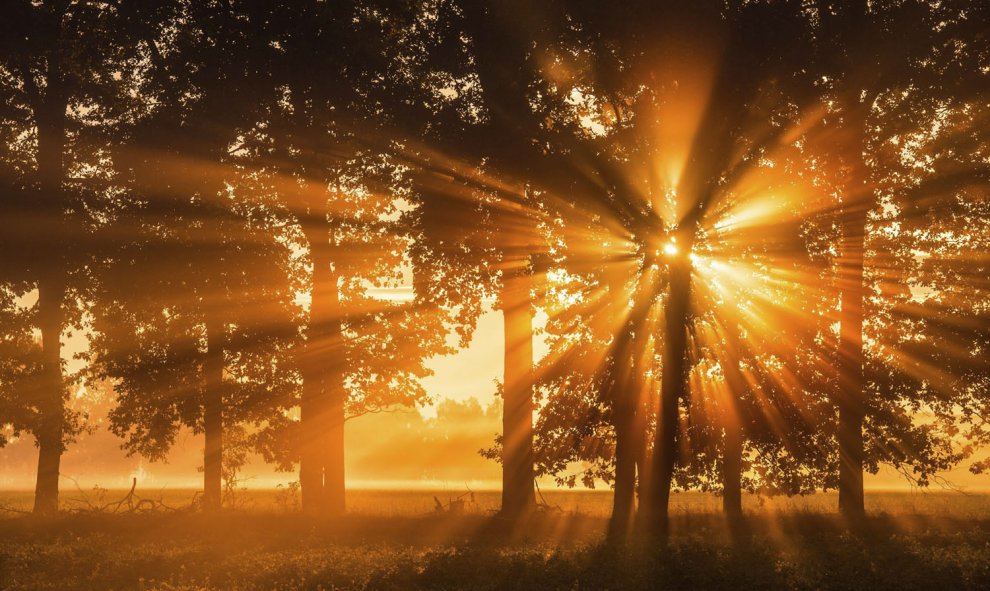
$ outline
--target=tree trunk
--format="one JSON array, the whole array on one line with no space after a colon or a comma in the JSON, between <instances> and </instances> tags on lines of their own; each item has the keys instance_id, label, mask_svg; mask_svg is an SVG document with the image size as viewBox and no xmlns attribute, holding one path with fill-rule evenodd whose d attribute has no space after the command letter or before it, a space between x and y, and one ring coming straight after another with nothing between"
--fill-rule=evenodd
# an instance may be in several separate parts
<instances>
[{"instance_id":1,"label":"tree trunk","mask_svg":"<svg viewBox=\"0 0 990 591\"><path fill-rule=\"evenodd\" d=\"M670 286L665 306L665 338L662 356L662 370L660 400L658 411L650 486L648 488L647 502L642 507L644 524L648 532L665 537L668 527L668 514L670 494L677 454L679 421L679 400L686 394L687 364L687 347L691 270L690 260L686 251L670 263Z\"/></svg>"},{"instance_id":2,"label":"tree trunk","mask_svg":"<svg viewBox=\"0 0 990 591\"><path fill-rule=\"evenodd\" d=\"M726 516L733 520L742 516L742 496L741 485L743 441L742 427L737 417L729 417L724 426L723 475L723 510Z\"/></svg>"},{"instance_id":3,"label":"tree trunk","mask_svg":"<svg viewBox=\"0 0 990 591\"><path fill-rule=\"evenodd\" d=\"M324 394L324 386L321 373L314 365L317 347L314 341L313 319L311 319L308 340L304 347L303 360L301 364L302 384L302 394L300 402L300 432L299 445L300 463L299 478L301 493L301 507L304 512L315 513L320 511L323 503L323 451L319 443L319 418L318 413Z\"/></svg>"},{"instance_id":4,"label":"tree trunk","mask_svg":"<svg viewBox=\"0 0 990 591\"><path fill-rule=\"evenodd\" d=\"M619 333L614 336L615 343L607 367L606 386L612 407L612 425L615 432L615 475L613 495L613 504L607 531L607 539L611 542L622 542L626 540L634 510L636 470L635 406L633 389L636 381L632 377L632 348L629 344L633 337L630 333L633 329L629 319L617 316L626 312L625 299L620 296L622 284L612 285L611 291L617 291L611 303L613 325L620 326Z\"/></svg>"},{"instance_id":5,"label":"tree trunk","mask_svg":"<svg viewBox=\"0 0 990 591\"><path fill-rule=\"evenodd\" d=\"M39 325L42 335L42 353L43 357L41 399L38 406L40 422L36 436L39 447L39 455L34 508L35 514L55 514L58 510L60 461L63 450L65 387L62 374L60 342L64 319L63 308L65 289L60 276L54 275L39 281Z\"/></svg>"},{"instance_id":6,"label":"tree trunk","mask_svg":"<svg viewBox=\"0 0 990 591\"><path fill-rule=\"evenodd\" d=\"M205 511L220 511L222 503L223 458L223 423L224 387L223 382L224 360L224 325L209 317L206 322L207 340L207 350L204 366L205 380L204 403L204 427L205 439L204 462L204 487L203 506Z\"/></svg>"},{"instance_id":7,"label":"tree trunk","mask_svg":"<svg viewBox=\"0 0 990 591\"><path fill-rule=\"evenodd\" d=\"M531 297L532 278L528 271L524 270L507 277L501 296L504 324L503 429L502 470L502 515L511 519L519 519L535 508L533 453L533 359L532 329L533 315Z\"/></svg>"},{"instance_id":8,"label":"tree trunk","mask_svg":"<svg viewBox=\"0 0 990 591\"><path fill-rule=\"evenodd\" d=\"M341 514L345 508L344 479L344 406L343 349L338 280L333 268L333 259L329 233L326 226L306 230L313 266L311 289L310 321L302 362L303 388L301 404L300 478L303 511Z\"/></svg>"},{"instance_id":9,"label":"tree trunk","mask_svg":"<svg viewBox=\"0 0 990 591\"><path fill-rule=\"evenodd\" d=\"M325 450L322 444L322 422L321 409L325 407L326 389L324 372L325 354L328 349L326 334L329 322L324 291L326 287L330 264L327 246L328 235L323 234L321 243L319 231L315 231L315 237L307 233L312 262L310 316L306 340L300 365L303 380L300 407L300 438L299 442L301 502L303 511L310 513L321 512L324 508L323 472L325 463Z\"/></svg>"},{"instance_id":10,"label":"tree trunk","mask_svg":"<svg viewBox=\"0 0 990 591\"><path fill-rule=\"evenodd\" d=\"M59 475L65 425L65 389L61 361L61 335L64 327L65 281L64 208L63 198L66 94L60 71L59 41L56 37L49 55L44 99L34 107L38 133L38 154L37 158L41 208L57 230L47 238L48 247L38 255L41 270L38 281L39 299L38 325L42 335L42 384L38 407L40 418L36 435L39 447L39 456L34 509L36 514L51 514L58 511Z\"/></svg>"},{"instance_id":11,"label":"tree trunk","mask_svg":"<svg viewBox=\"0 0 990 591\"><path fill-rule=\"evenodd\" d=\"M724 367L725 385L725 398L722 402L722 415L721 419L724 431L723 448L723 511L729 519L739 519L742 515L742 495L741 484L744 437L742 405L748 386L739 364L744 349L740 345L737 331L738 327L733 324L726 327L726 335Z\"/></svg>"},{"instance_id":12,"label":"tree trunk","mask_svg":"<svg viewBox=\"0 0 990 591\"><path fill-rule=\"evenodd\" d=\"M613 406L613 424L616 434L616 467L613 506L608 532L609 540L618 542L626 538L631 524L635 504L637 463L641 460L644 444L646 423L641 414L644 399L643 360L644 350L649 341L646 324L656 292L653 267L647 263L641 273L634 295L634 305L628 318L621 318L617 314L624 314L627 309L621 277L612 277L610 281L611 300L613 322L622 326L616 339L611 366L611 398ZM640 479L643 472L640 467Z\"/></svg>"},{"instance_id":13,"label":"tree trunk","mask_svg":"<svg viewBox=\"0 0 990 591\"><path fill-rule=\"evenodd\" d=\"M869 92L864 101L852 108L846 117L847 156L849 160L848 190L842 213L842 242L839 279L841 303L839 352L840 378L838 399L839 491L839 510L848 520L857 521L865 516L863 480L864 454L863 426L866 410L865 398L863 337L865 276L864 268L868 214L875 201L873 192L869 185L869 173L864 154L866 129L869 109L875 95Z\"/></svg>"},{"instance_id":14,"label":"tree trunk","mask_svg":"<svg viewBox=\"0 0 990 591\"><path fill-rule=\"evenodd\" d=\"M864 352L862 335L864 288L864 261L866 210L862 205L854 206L855 211L846 213L844 244L842 257L840 337L839 352L841 378L838 405L839 414L837 435L839 448L839 511L850 520L860 520L865 514L863 479L864 454L863 427L865 412L865 389L863 373Z\"/></svg>"},{"instance_id":15,"label":"tree trunk","mask_svg":"<svg viewBox=\"0 0 990 591\"><path fill-rule=\"evenodd\" d=\"M649 485L652 468L649 452L648 420L656 410L653 403L654 390L652 381L644 383L635 418L634 427L635 458L637 477L637 496L639 507L642 508L646 502L646 489ZM643 375L643 371L638 371L637 375Z\"/></svg>"},{"instance_id":16,"label":"tree trunk","mask_svg":"<svg viewBox=\"0 0 990 591\"><path fill-rule=\"evenodd\" d=\"M612 512L610 518L607 535L609 541L620 542L627 537L633 513L635 499L636 461L635 409L627 408L629 404L624 402L621 408L614 408L614 426L616 431L615 468L615 481Z\"/></svg>"},{"instance_id":17,"label":"tree trunk","mask_svg":"<svg viewBox=\"0 0 990 591\"><path fill-rule=\"evenodd\" d=\"M345 492L345 401L346 395L344 383L342 351L341 341L342 337L339 316L335 316L332 323L334 332L333 340L338 344L327 369L326 392L327 409L324 426L326 433L324 441L326 456L326 464L324 468L324 490L326 511L331 515L341 515L346 511ZM337 289L337 277L333 274L332 279L335 308L339 307L339 295Z\"/></svg>"}]
</instances>

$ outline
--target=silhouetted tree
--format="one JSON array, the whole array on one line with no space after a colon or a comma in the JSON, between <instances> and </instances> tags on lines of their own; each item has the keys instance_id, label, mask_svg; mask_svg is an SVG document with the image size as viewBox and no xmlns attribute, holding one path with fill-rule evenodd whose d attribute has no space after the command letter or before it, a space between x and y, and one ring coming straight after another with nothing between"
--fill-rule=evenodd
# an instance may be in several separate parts
<instances>
[{"instance_id":1,"label":"silhouetted tree","mask_svg":"<svg viewBox=\"0 0 990 591\"><path fill-rule=\"evenodd\" d=\"M422 361L433 355L447 352L445 315L405 298L388 298L388 293L411 287L422 298L424 280L408 262L423 227L417 225L417 184L403 158L401 142L410 126L406 103L418 87L409 80L410 43L416 40L416 20L424 17L415 3L392 2L386 15L374 3L356 2L333 3L287 3L272 14L270 37L275 98L266 104L263 118L246 136L244 162L274 176L281 206L296 226L296 240L308 255L309 320L299 358L303 384L300 425L294 446L299 460L304 509L340 513L345 509L344 464L344 420L400 406L423 404L429 399L418 379L429 374Z\"/></svg>"},{"instance_id":2,"label":"silhouetted tree","mask_svg":"<svg viewBox=\"0 0 990 591\"><path fill-rule=\"evenodd\" d=\"M9 141L4 149L3 185L4 190L1 282L18 297L27 289L38 294L30 322L41 332L41 348L33 384L18 403L32 410L29 430L38 442L39 454L35 509L38 514L58 511L59 462L66 445L79 428L78 420L66 408L68 392L63 365L61 338L66 329L79 326L87 285L87 262L92 253L93 234L103 223L101 213L111 201L102 184L106 177L99 130L123 112L130 76L111 74L134 57L121 30L130 17L130 11L117 2L100 3L60 1L13 2L4 7L0 60L4 135ZM16 321L9 328L18 330Z\"/></svg>"},{"instance_id":3,"label":"silhouetted tree","mask_svg":"<svg viewBox=\"0 0 990 591\"><path fill-rule=\"evenodd\" d=\"M894 411L888 404L901 397L878 392L862 336L867 322L869 271L871 253L870 234L877 211L881 206L872 153L892 131L902 132L885 111L897 93L909 93L914 100L980 89L980 54L985 54L985 12L966 3L884 2L879 3L851 2L819 2L814 4L823 72L837 104L832 126L846 177L841 215L842 235L840 277L842 309L839 352L840 378L836 401L838 411L839 481L840 509L849 519L860 519L864 512L863 476L864 466L876 471L873 450L884 456L883 420ZM875 423L868 440L864 441L864 420Z\"/></svg>"},{"instance_id":4,"label":"silhouetted tree","mask_svg":"<svg viewBox=\"0 0 990 591\"><path fill-rule=\"evenodd\" d=\"M246 4L221 6L181 2L159 4L157 11L142 12L139 45L144 73L137 91L145 107L131 127L121 130L113 155L123 193L110 241L113 247L102 273L93 343L99 376L113 380L119 403L111 413L111 429L126 439L125 447L154 459L163 458L183 424L205 434L203 506L211 510L221 506L225 428L248 420L261 427L268 421L279 422L283 410L292 406L293 372L283 355L295 335L288 249L276 233L278 222L243 174L236 173L231 162L238 131L250 123L265 79L257 68L260 53L249 30L262 21Z\"/></svg>"}]
</instances>

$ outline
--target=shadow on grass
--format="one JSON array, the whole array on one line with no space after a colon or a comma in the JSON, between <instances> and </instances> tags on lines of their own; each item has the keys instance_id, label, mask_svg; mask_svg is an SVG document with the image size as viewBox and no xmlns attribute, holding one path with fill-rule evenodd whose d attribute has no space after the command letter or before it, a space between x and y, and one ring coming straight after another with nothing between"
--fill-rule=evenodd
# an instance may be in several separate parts
<instances>
[{"instance_id":1,"label":"shadow on grass","mask_svg":"<svg viewBox=\"0 0 990 591\"><path fill-rule=\"evenodd\" d=\"M731 529L718 514L683 514L672 518L670 539L664 546L635 539L620 547L603 545L605 519L563 514L537 514L517 530L487 516L376 517L355 515L336 519L316 519L304 516L230 513L217 515L69 515L46 519L22 518L0 520L0 589L594 589L898 589L990 589L990 522L940 518L873 516L852 533L838 517L813 513L750 516Z\"/></svg>"}]
</instances>

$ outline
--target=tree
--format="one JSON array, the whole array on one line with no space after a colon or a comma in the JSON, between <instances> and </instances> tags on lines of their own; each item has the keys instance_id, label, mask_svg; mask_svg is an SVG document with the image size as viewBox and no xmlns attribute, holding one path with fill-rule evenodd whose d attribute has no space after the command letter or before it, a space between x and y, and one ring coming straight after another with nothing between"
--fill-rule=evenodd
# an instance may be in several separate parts
<instances>
[{"instance_id":1,"label":"tree","mask_svg":"<svg viewBox=\"0 0 990 591\"><path fill-rule=\"evenodd\" d=\"M94 230L101 226L101 212L108 204L99 188L105 171L101 166L100 127L126 109L129 76L112 77L109 73L128 60L126 37L117 33L130 14L116 2L102 3L60 1L16 2L5 8L2 55L4 133L12 140L5 149L5 185L3 271L4 288L20 296L23 289L38 291L32 322L42 334L35 384L21 404L33 409L30 429L40 447L34 512L45 514L57 512L60 457L80 424L66 409L67 385L63 367L61 337L68 328L79 325L87 282L87 261L92 252Z\"/></svg>"},{"instance_id":2,"label":"tree","mask_svg":"<svg viewBox=\"0 0 990 591\"><path fill-rule=\"evenodd\" d=\"M261 55L247 31L257 21L249 6L214 7L176 2L142 14L139 46L144 70L138 90L143 108L130 128L120 130L113 156L123 199L114 215L112 247L103 264L93 343L98 376L113 380L119 403L111 413L111 429L126 439L124 448L156 459L163 458L183 424L205 434L203 506L215 510L221 506L225 429L247 420L259 427L280 422L293 402L294 368L283 359L295 336L293 294L288 248L278 234L279 221L265 203L264 187L251 186L249 174L236 172L229 153L239 130L249 121L262 85L256 63Z\"/></svg>"},{"instance_id":3,"label":"tree","mask_svg":"<svg viewBox=\"0 0 990 591\"><path fill-rule=\"evenodd\" d=\"M630 288L614 282L606 289L621 303L633 292L635 302L627 319L613 318L616 336L603 375L616 436L616 533L624 530L631 504L637 470L641 480L641 517L662 529L678 446L680 404L687 399L689 332L693 310L691 252L695 242L718 219L711 214L764 153L781 140L791 122L811 98L809 81L797 64L808 56L806 19L797 3L726 8L711 2L686 7L663 4L639 7L621 15L590 3L569 3L571 21L589 72L574 101L593 108L597 101L605 115L589 116L602 139L574 152L594 175L601 193L588 192L590 205L600 210L608 229L621 229L611 240L618 246L605 266L633 267L640 277L647 278L656 264L664 268L655 280L634 280ZM638 360L653 358L641 348L655 346L661 351L660 397L651 465L646 465L645 445L634 443L653 421L642 415L651 407L642 379L618 380L623 374L641 376L644 372L630 370ZM660 318L662 339L639 338L646 318ZM648 312L664 287L662 315ZM677 67L687 55L695 61L689 69ZM630 348L626 341L635 333L640 344ZM656 23L664 23L660 34Z\"/></svg>"},{"instance_id":4,"label":"tree","mask_svg":"<svg viewBox=\"0 0 990 591\"><path fill-rule=\"evenodd\" d=\"M422 361L430 355L447 352L445 315L421 305L426 274L411 277L418 301L409 302L379 295L407 285L411 258L419 257L414 242L423 228L417 225L417 192L397 143L410 123L400 117L407 107L408 48L403 43L413 37L408 19L423 18L415 4L394 3L387 14L364 2L327 3L283 4L272 16L266 40L273 49L272 62L274 98L264 103L264 117L245 134L241 160L273 178L282 209L295 225L294 238L308 255L309 321L298 361L302 377L301 417L293 452L299 460L304 509L337 514L345 510L344 420L393 408L426 403L428 398L418 379L429 374Z\"/></svg>"},{"instance_id":5,"label":"tree","mask_svg":"<svg viewBox=\"0 0 990 591\"><path fill-rule=\"evenodd\" d=\"M859 521L864 513L863 474L870 446L885 447L880 439L864 441L864 423L883 401L875 399L870 387L869 355L864 349L865 305L869 305L867 294L871 231L880 202L871 153L889 131L897 128L884 110L884 103L892 100L896 92L909 93L914 97L932 97L979 88L979 40L984 34L980 27L987 15L981 10L972 11L968 3L933 4L920 2L868 4L867 2L816 3L819 41L827 78L839 105L834 126L840 144L847 177L842 212L842 303L839 394L836 401L838 412L839 477L840 510L850 519ZM874 418L882 421L883 415L878 412ZM901 34L910 27L912 35ZM919 22L927 24L916 31Z\"/></svg>"}]
</instances>

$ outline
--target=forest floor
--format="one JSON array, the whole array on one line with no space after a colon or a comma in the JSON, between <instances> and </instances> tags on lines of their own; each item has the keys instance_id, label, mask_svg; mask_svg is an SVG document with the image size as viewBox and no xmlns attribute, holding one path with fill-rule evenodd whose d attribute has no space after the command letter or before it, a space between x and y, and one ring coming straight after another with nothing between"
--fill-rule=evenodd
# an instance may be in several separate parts
<instances>
[{"instance_id":1,"label":"forest floor","mask_svg":"<svg viewBox=\"0 0 990 591\"><path fill-rule=\"evenodd\" d=\"M554 509L539 512L519 531L509 532L491 510L497 502L497 493L476 493L458 513L448 510L460 492L373 491L351 493L351 515L336 519L320 519L299 515L289 494L247 490L238 500L240 507L210 516L180 508L178 500L192 498L188 490L155 497L173 509L117 514L92 510L127 493L98 490L73 504L66 492L63 504L78 509L45 520L17 513L31 495L0 492L0 551L0 589L128 589L161 590L226 589L747 589L898 589L990 589L990 495L884 493L869 495L870 517L853 532L831 511L836 498L830 494L784 502L747 498L745 527L734 531L717 512L718 498L688 493L675 496L671 538L665 546L635 540L619 548L603 545L609 493L547 492L545 499ZM447 510L434 511L434 495Z\"/></svg>"}]
</instances>

